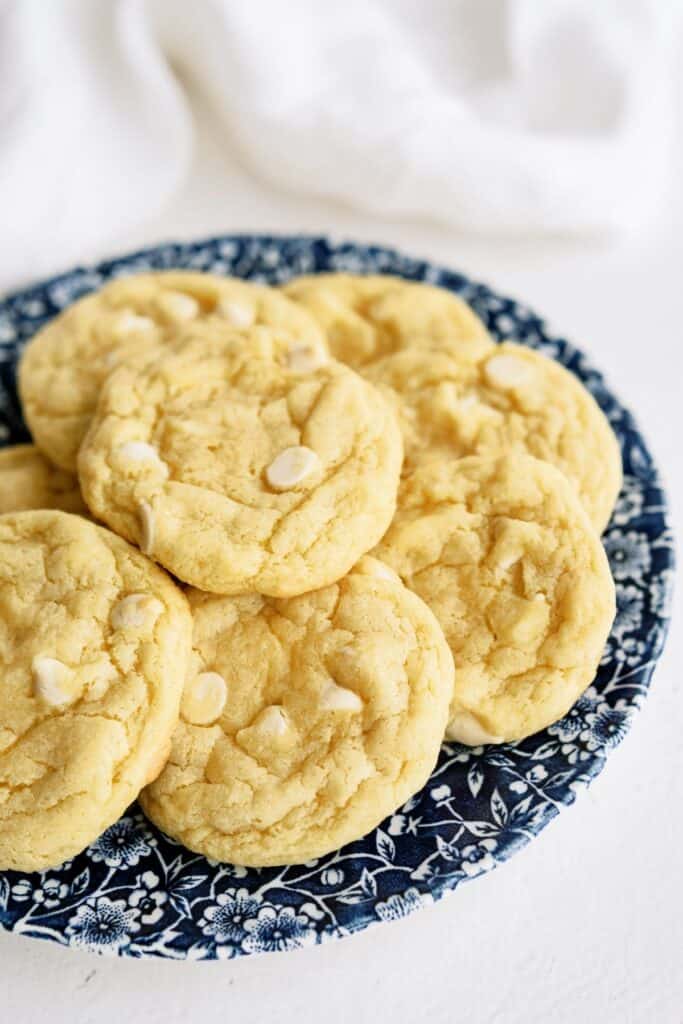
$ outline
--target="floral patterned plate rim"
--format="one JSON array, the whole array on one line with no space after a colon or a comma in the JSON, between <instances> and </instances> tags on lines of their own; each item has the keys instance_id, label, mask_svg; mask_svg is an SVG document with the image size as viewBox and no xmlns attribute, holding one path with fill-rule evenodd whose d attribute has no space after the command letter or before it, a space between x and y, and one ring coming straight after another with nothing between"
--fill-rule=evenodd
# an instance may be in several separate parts
<instances>
[{"instance_id":1,"label":"floral patterned plate rim","mask_svg":"<svg viewBox=\"0 0 683 1024\"><path fill-rule=\"evenodd\" d=\"M279 237L242 235L163 245L62 274L0 300L0 443L15 443L27 438L16 395L15 368L22 346L40 326L74 300L120 274L181 266L279 284L298 274L331 271L393 274L446 287L467 299L497 339L510 338L557 358L586 384L607 415L621 443L625 483L604 541L617 585L618 613L595 682L561 722L516 745L470 749L446 744L427 786L367 837L316 861L288 868L254 870L211 862L182 848L147 823L136 806L79 856L54 870L33 874L0 871L0 925L16 933L109 954L201 960L294 949L346 935L375 923L403 917L510 857L532 838L600 772L611 749L622 739L645 695L665 639L673 584L674 552L665 496L652 457L630 413L624 409L587 358L563 338L550 333L543 320L527 307L453 271L383 247L304 236Z\"/></svg>"}]
</instances>

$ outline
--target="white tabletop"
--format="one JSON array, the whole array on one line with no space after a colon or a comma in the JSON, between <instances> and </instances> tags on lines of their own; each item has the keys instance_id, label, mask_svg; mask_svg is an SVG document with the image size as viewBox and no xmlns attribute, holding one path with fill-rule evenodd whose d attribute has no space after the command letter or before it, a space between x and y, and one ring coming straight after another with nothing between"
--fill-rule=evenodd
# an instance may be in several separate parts
<instances>
[{"instance_id":1,"label":"white tabletop","mask_svg":"<svg viewBox=\"0 0 683 1024\"><path fill-rule=\"evenodd\" d=\"M293 953L206 964L108 960L0 933L0 995L3 1021L61 1024L198 1021L277 1022L296 1020L299 1024L427 1021L478 1024L613 1024L681 1024L683 1020L683 886L680 867L683 842L683 707L680 670L683 659L683 639L674 626L644 709L594 785L512 861L410 918L326 946ZM659 223L645 236L617 245L559 240L511 242L464 239L436 225L378 222L337 206L278 193L253 182L245 169L231 165L213 142L209 122L202 114L197 159L189 185L162 217L84 259L107 255L157 241L239 231L319 232L400 246L410 253L440 260L527 302L594 357L624 401L633 409L666 476L680 535L683 504L683 201L672 197Z\"/></svg>"}]
</instances>

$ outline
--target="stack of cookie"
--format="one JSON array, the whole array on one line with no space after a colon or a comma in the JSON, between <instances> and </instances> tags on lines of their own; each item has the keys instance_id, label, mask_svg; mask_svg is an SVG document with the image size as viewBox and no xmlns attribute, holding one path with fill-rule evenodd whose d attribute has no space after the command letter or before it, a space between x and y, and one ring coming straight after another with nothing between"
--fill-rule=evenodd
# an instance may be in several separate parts
<instances>
[{"instance_id":1,"label":"stack of cookie","mask_svg":"<svg viewBox=\"0 0 683 1024\"><path fill-rule=\"evenodd\" d=\"M620 487L620 453L605 418L578 381L554 362L517 345L495 345L471 309L449 292L392 278L324 275L296 280L282 290L204 274L173 272L124 278L81 300L40 331L23 352L19 380L23 409L36 444L0 451L0 639L4 672L0 696L0 867L29 870L51 866L79 852L137 798L152 821L189 848L218 859L256 866L302 862L362 836L425 785L445 736L473 745L521 739L561 717L592 680L614 613L614 588L599 538Z\"/></svg>"}]
</instances>

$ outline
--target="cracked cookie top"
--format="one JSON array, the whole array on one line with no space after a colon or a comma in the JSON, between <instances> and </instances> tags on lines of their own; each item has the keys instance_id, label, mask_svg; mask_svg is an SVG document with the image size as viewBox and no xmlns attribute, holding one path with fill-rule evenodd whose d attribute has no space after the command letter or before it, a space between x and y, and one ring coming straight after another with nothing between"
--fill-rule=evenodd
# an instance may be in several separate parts
<instances>
[{"instance_id":1,"label":"cracked cookie top","mask_svg":"<svg viewBox=\"0 0 683 1024\"><path fill-rule=\"evenodd\" d=\"M283 288L284 292L312 314L324 330L333 357L356 368L363 367L384 356L405 349L416 348L425 351L448 351L464 361L477 357L492 347L493 343L483 323L462 299L445 289L388 275L358 275L334 273L304 276L294 279Z\"/></svg>"},{"instance_id":2,"label":"cracked cookie top","mask_svg":"<svg viewBox=\"0 0 683 1024\"><path fill-rule=\"evenodd\" d=\"M176 722L191 642L191 617L184 596L167 575L122 539L84 519L56 511L34 511L0 516L0 818L0 868L31 871L57 865L80 851L123 813L142 787L161 771Z\"/></svg>"},{"instance_id":3,"label":"cracked cookie top","mask_svg":"<svg viewBox=\"0 0 683 1024\"><path fill-rule=\"evenodd\" d=\"M111 370L131 356L167 343L189 324L209 321L224 324L239 333L261 323L286 332L303 348L325 348L321 330L306 310L289 300L278 290L237 279L183 271L173 271L130 276L115 280L97 292L80 299L39 331L26 347L19 366L19 386L25 418L36 443L58 466L75 471L77 454L95 408L100 389Z\"/></svg>"},{"instance_id":4,"label":"cracked cookie top","mask_svg":"<svg viewBox=\"0 0 683 1024\"><path fill-rule=\"evenodd\" d=\"M608 522L621 485L621 455L616 438L602 410L581 382L559 363L525 346L505 342L466 362L445 353L428 353L412 350L385 357L363 371L393 405L401 423L405 449L405 473L432 457L459 457L475 454L494 456L510 450L523 451L558 467L575 485L596 528L601 532Z\"/></svg>"},{"instance_id":5,"label":"cracked cookie top","mask_svg":"<svg viewBox=\"0 0 683 1024\"><path fill-rule=\"evenodd\" d=\"M453 688L453 662L440 628L426 605L402 585L396 574L375 559L365 557L337 584L285 601L255 595L232 598L189 592L194 619L193 653L169 762L159 778L140 795L143 809L159 827L191 849L223 861L257 866L296 863L318 856L361 837L424 785L437 759Z\"/></svg>"},{"instance_id":6,"label":"cracked cookie top","mask_svg":"<svg viewBox=\"0 0 683 1024\"><path fill-rule=\"evenodd\" d=\"M593 680L615 613L615 590L605 552L573 488L555 467L525 455L512 453L498 458L470 457L457 460L437 460L417 470L402 482L396 518L373 554L385 561L431 608L444 631L456 664L456 684L450 712L449 737L471 745L520 740L562 717Z\"/></svg>"},{"instance_id":7,"label":"cracked cookie top","mask_svg":"<svg viewBox=\"0 0 683 1024\"><path fill-rule=\"evenodd\" d=\"M230 594L254 591L273 596L292 596L327 584L341 577L383 535L394 513L402 456L401 434L393 411L371 385L320 350L302 353L298 343L267 328L253 328L239 338L218 324L198 325L147 365L121 367L107 381L79 458L79 476L87 504L97 516L183 580L205 591Z\"/></svg>"}]
</instances>

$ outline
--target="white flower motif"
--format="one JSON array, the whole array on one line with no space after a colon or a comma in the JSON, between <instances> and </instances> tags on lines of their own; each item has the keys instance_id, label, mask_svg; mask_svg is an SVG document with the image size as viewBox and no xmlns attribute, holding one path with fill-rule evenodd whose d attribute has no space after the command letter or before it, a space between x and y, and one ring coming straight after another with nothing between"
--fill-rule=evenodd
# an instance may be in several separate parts
<instances>
[{"instance_id":1,"label":"white flower motif","mask_svg":"<svg viewBox=\"0 0 683 1024\"><path fill-rule=\"evenodd\" d=\"M138 911L128 907L125 900L112 900L104 896L89 899L78 907L75 915L70 918L66 931L70 944L95 950L107 947L119 950L130 944L133 934L139 931Z\"/></svg>"},{"instance_id":2,"label":"white flower motif","mask_svg":"<svg viewBox=\"0 0 683 1024\"><path fill-rule=\"evenodd\" d=\"M627 636L622 640L621 645L616 647L613 652L613 659L629 666L636 665L641 662L646 646L645 641L632 636Z\"/></svg>"},{"instance_id":3,"label":"white flower motif","mask_svg":"<svg viewBox=\"0 0 683 1024\"><path fill-rule=\"evenodd\" d=\"M69 893L69 886L56 878L42 879L41 885L35 886L27 879L21 879L12 886L11 895L17 902L29 900L48 909L55 909Z\"/></svg>"},{"instance_id":4,"label":"white flower motif","mask_svg":"<svg viewBox=\"0 0 683 1024\"><path fill-rule=\"evenodd\" d=\"M644 597L642 592L635 584L619 584L616 589L616 602L617 608L615 620L612 629L613 634L620 639L628 632L636 631L641 626L644 603Z\"/></svg>"},{"instance_id":5,"label":"white flower motif","mask_svg":"<svg viewBox=\"0 0 683 1024\"><path fill-rule=\"evenodd\" d=\"M289 906L278 908L268 905L260 909L256 918L244 922L244 929L248 933L242 944L243 948L250 952L274 952L298 948L315 943L315 932L308 917Z\"/></svg>"},{"instance_id":6,"label":"white flower motif","mask_svg":"<svg viewBox=\"0 0 683 1024\"><path fill-rule=\"evenodd\" d=\"M145 826L141 826L135 821L129 818L123 818L110 827L90 846L88 851L89 855L94 862L103 862L109 867L136 866L141 859L149 855L152 847L158 842Z\"/></svg>"},{"instance_id":7,"label":"white flower motif","mask_svg":"<svg viewBox=\"0 0 683 1024\"><path fill-rule=\"evenodd\" d=\"M605 701L598 703L596 707L585 716L586 726L580 733L578 738L585 748L591 752L605 748L609 749L617 745L627 733L630 723L632 712L626 700L620 698L613 707Z\"/></svg>"},{"instance_id":8,"label":"white flower motif","mask_svg":"<svg viewBox=\"0 0 683 1024\"><path fill-rule=\"evenodd\" d=\"M642 486L636 477L625 477L624 482L613 512L611 521L615 525L622 526L627 524L642 513L643 507L643 495Z\"/></svg>"},{"instance_id":9,"label":"white flower motif","mask_svg":"<svg viewBox=\"0 0 683 1024\"><path fill-rule=\"evenodd\" d=\"M156 923L162 918L164 911L164 906L167 902L168 898L166 893L158 889L159 878L153 871L146 871L137 878L138 886L131 893L128 900L131 907L136 908L140 913L140 920L142 925L151 925Z\"/></svg>"},{"instance_id":10,"label":"white flower motif","mask_svg":"<svg viewBox=\"0 0 683 1024\"><path fill-rule=\"evenodd\" d=\"M213 938L217 944L229 944L236 948L246 935L245 922L258 913L260 900L250 894L246 888L229 889L218 895L215 905L207 908L199 922L204 934Z\"/></svg>"},{"instance_id":11,"label":"white flower motif","mask_svg":"<svg viewBox=\"0 0 683 1024\"><path fill-rule=\"evenodd\" d=\"M629 728L632 711L628 701L619 698L614 706L599 698L595 689L591 687L562 720L549 728L548 732L557 737L561 743L561 752L571 764L576 764L597 756L604 756L605 752L618 744Z\"/></svg>"},{"instance_id":12,"label":"white flower motif","mask_svg":"<svg viewBox=\"0 0 683 1024\"><path fill-rule=\"evenodd\" d=\"M34 889L32 895L33 902L44 905L48 909L53 909L58 906L68 894L69 889L67 885L54 878L49 878L44 880L42 886Z\"/></svg>"},{"instance_id":13,"label":"white flower motif","mask_svg":"<svg viewBox=\"0 0 683 1024\"><path fill-rule=\"evenodd\" d=\"M492 855L497 845L497 841L491 838L485 838L478 843L464 847L461 853L460 868L469 877L474 877L484 872L492 869L495 865L495 860Z\"/></svg>"},{"instance_id":14,"label":"white flower motif","mask_svg":"<svg viewBox=\"0 0 683 1024\"><path fill-rule=\"evenodd\" d=\"M640 579L650 568L651 558L647 535L636 531L624 532L618 529L614 529L605 538L604 545L615 580L632 579Z\"/></svg>"},{"instance_id":15,"label":"white flower motif","mask_svg":"<svg viewBox=\"0 0 683 1024\"><path fill-rule=\"evenodd\" d=\"M552 736L556 736L561 744L572 743L579 734L584 726L587 714L592 711L595 705L595 688L591 688L579 698L562 719L547 728L548 733Z\"/></svg>"}]
</instances>

